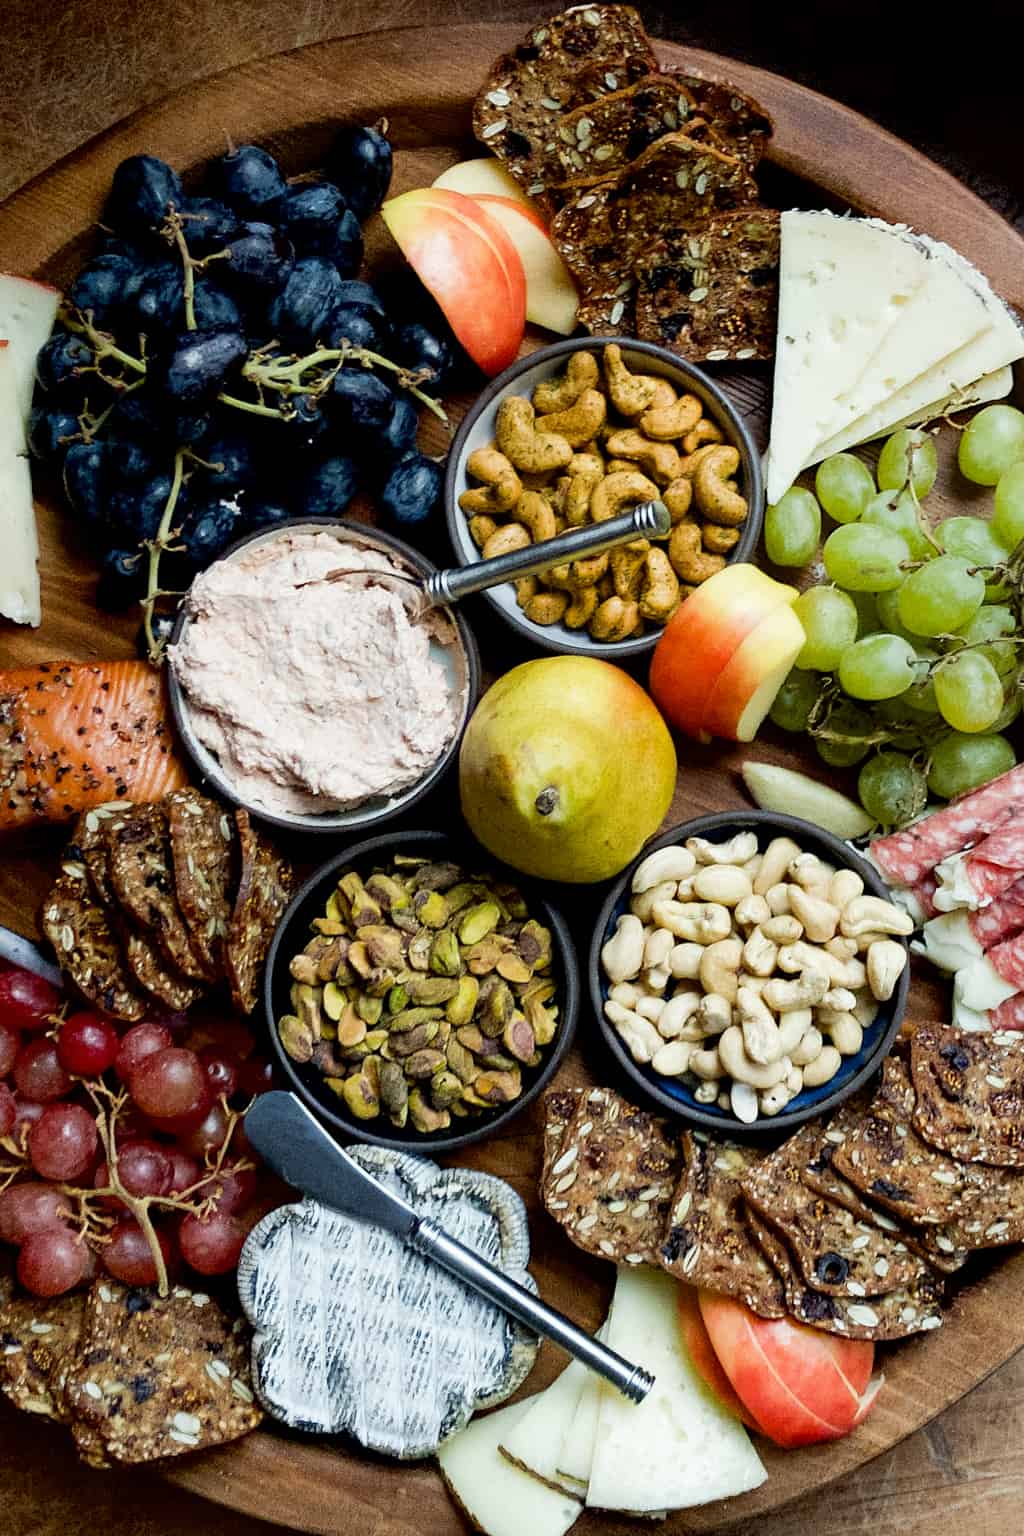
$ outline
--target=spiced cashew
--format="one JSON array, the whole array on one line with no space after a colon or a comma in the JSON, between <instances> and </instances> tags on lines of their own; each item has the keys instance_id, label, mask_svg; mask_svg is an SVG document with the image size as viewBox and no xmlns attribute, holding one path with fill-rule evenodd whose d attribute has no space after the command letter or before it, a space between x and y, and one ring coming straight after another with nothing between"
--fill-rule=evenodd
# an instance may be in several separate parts
<instances>
[{"instance_id":1,"label":"spiced cashew","mask_svg":"<svg viewBox=\"0 0 1024 1536\"><path fill-rule=\"evenodd\" d=\"M488 540L498 529L499 525L494 518L486 514L478 514L470 519L468 525L471 537L478 548L482 549Z\"/></svg>"},{"instance_id":2,"label":"spiced cashew","mask_svg":"<svg viewBox=\"0 0 1024 1536\"><path fill-rule=\"evenodd\" d=\"M571 477L579 475L589 476L596 480L605 474L606 468L603 458L599 452L579 449L575 452L568 466L567 474Z\"/></svg>"},{"instance_id":3,"label":"spiced cashew","mask_svg":"<svg viewBox=\"0 0 1024 1536\"><path fill-rule=\"evenodd\" d=\"M649 409L656 410L664 409L672 405L677 397L677 391L669 379L659 376L654 376L655 389Z\"/></svg>"},{"instance_id":4,"label":"spiced cashew","mask_svg":"<svg viewBox=\"0 0 1024 1536\"><path fill-rule=\"evenodd\" d=\"M673 529L668 542L668 557L673 570L683 583L698 585L725 567L726 561L724 556L703 552L700 527L693 522L680 522Z\"/></svg>"},{"instance_id":5,"label":"spiced cashew","mask_svg":"<svg viewBox=\"0 0 1024 1536\"><path fill-rule=\"evenodd\" d=\"M518 499L522 488L518 474L508 458L493 445L473 451L465 462L468 477L482 482L481 486L466 490L459 497L459 506L467 515L501 513L510 511Z\"/></svg>"},{"instance_id":6,"label":"spiced cashew","mask_svg":"<svg viewBox=\"0 0 1024 1536\"><path fill-rule=\"evenodd\" d=\"M606 440L606 447L609 454L638 464L660 486L667 486L678 477L680 460L678 451L671 442L653 442L633 427L613 432Z\"/></svg>"},{"instance_id":7,"label":"spiced cashew","mask_svg":"<svg viewBox=\"0 0 1024 1536\"><path fill-rule=\"evenodd\" d=\"M591 498L595 488L605 477L604 466L598 460L599 466L596 470L589 468L572 473L567 489L564 504L564 514L569 525L574 526L584 526L589 519Z\"/></svg>"},{"instance_id":8,"label":"spiced cashew","mask_svg":"<svg viewBox=\"0 0 1024 1536\"><path fill-rule=\"evenodd\" d=\"M539 578L535 575L529 575L517 579L514 584L515 586L517 606L522 609L526 607L528 602L540 592L540 585Z\"/></svg>"},{"instance_id":9,"label":"spiced cashew","mask_svg":"<svg viewBox=\"0 0 1024 1536\"><path fill-rule=\"evenodd\" d=\"M569 596L566 592L541 591L527 601L523 610L527 618L536 623L545 626L554 624L562 620L569 605Z\"/></svg>"},{"instance_id":10,"label":"spiced cashew","mask_svg":"<svg viewBox=\"0 0 1024 1536\"><path fill-rule=\"evenodd\" d=\"M607 551L569 563L564 563L551 567L544 572L543 581L549 587L574 593L590 588L595 588L608 571L610 557Z\"/></svg>"},{"instance_id":11,"label":"spiced cashew","mask_svg":"<svg viewBox=\"0 0 1024 1536\"><path fill-rule=\"evenodd\" d=\"M748 514L748 503L736 488L732 480L739 466L740 457L738 449L731 445L713 445L697 467L694 477L694 493L698 506L708 521L728 527L737 527L745 521Z\"/></svg>"},{"instance_id":12,"label":"spiced cashew","mask_svg":"<svg viewBox=\"0 0 1024 1536\"><path fill-rule=\"evenodd\" d=\"M527 529L534 543L542 542L554 537L556 533L556 519L554 510L546 498L540 493L533 491L524 491L517 502L515 510L515 519Z\"/></svg>"},{"instance_id":13,"label":"spiced cashew","mask_svg":"<svg viewBox=\"0 0 1024 1536\"><path fill-rule=\"evenodd\" d=\"M685 394L666 407L651 407L641 416L639 424L641 430L648 438L661 442L682 438L695 429L702 416L703 404L695 395Z\"/></svg>"},{"instance_id":14,"label":"spiced cashew","mask_svg":"<svg viewBox=\"0 0 1024 1536\"><path fill-rule=\"evenodd\" d=\"M497 446L517 469L532 474L542 474L566 467L573 456L573 449L566 439L558 434L539 430L536 423L534 407L527 398L512 395L503 399L498 409L496 425Z\"/></svg>"},{"instance_id":15,"label":"spiced cashew","mask_svg":"<svg viewBox=\"0 0 1024 1536\"><path fill-rule=\"evenodd\" d=\"M693 481L697 470L704 459L716 445L712 444L707 444L680 458L679 465L679 476Z\"/></svg>"},{"instance_id":16,"label":"spiced cashew","mask_svg":"<svg viewBox=\"0 0 1024 1536\"><path fill-rule=\"evenodd\" d=\"M706 550L711 553L720 554L726 554L732 550L739 541L740 533L738 528L730 528L710 523L706 523L703 528L703 543Z\"/></svg>"},{"instance_id":17,"label":"spiced cashew","mask_svg":"<svg viewBox=\"0 0 1024 1536\"><path fill-rule=\"evenodd\" d=\"M596 387L601 373L595 354L585 351L577 351L570 357L565 374L541 381L533 391L533 405L538 413L544 414L566 410L587 390Z\"/></svg>"},{"instance_id":18,"label":"spiced cashew","mask_svg":"<svg viewBox=\"0 0 1024 1536\"><path fill-rule=\"evenodd\" d=\"M654 547L648 551L643 565L639 605L641 615L655 622L665 622L677 608L680 602L679 583L666 553L662 548Z\"/></svg>"},{"instance_id":19,"label":"spiced cashew","mask_svg":"<svg viewBox=\"0 0 1024 1536\"><path fill-rule=\"evenodd\" d=\"M599 599L596 585L590 585L580 589L573 594L572 600L563 615L563 621L569 629L581 629L589 623L599 605Z\"/></svg>"},{"instance_id":20,"label":"spiced cashew","mask_svg":"<svg viewBox=\"0 0 1024 1536\"><path fill-rule=\"evenodd\" d=\"M626 472L609 474L593 489L590 500L590 515L593 522L601 522L638 503L657 499L659 494L658 487L636 468Z\"/></svg>"},{"instance_id":21,"label":"spiced cashew","mask_svg":"<svg viewBox=\"0 0 1024 1536\"><path fill-rule=\"evenodd\" d=\"M664 488L661 498L669 512L673 525L683 520L690 511L693 495L693 484L691 479L679 476Z\"/></svg>"},{"instance_id":22,"label":"spiced cashew","mask_svg":"<svg viewBox=\"0 0 1024 1536\"><path fill-rule=\"evenodd\" d=\"M692 454L703 444L717 444L723 442L723 433L716 423L702 416L686 434L682 442L683 451L688 454Z\"/></svg>"},{"instance_id":23,"label":"spiced cashew","mask_svg":"<svg viewBox=\"0 0 1024 1536\"><path fill-rule=\"evenodd\" d=\"M573 448L577 448L593 439L603 428L607 414L607 403L604 395L597 389L586 389L569 409L537 417L538 430L555 433L565 438Z\"/></svg>"},{"instance_id":24,"label":"spiced cashew","mask_svg":"<svg viewBox=\"0 0 1024 1536\"><path fill-rule=\"evenodd\" d=\"M630 602L636 602L640 596L646 559L651 546L646 539L633 540L628 546L615 548L610 554L610 567L617 597Z\"/></svg>"},{"instance_id":25,"label":"spiced cashew","mask_svg":"<svg viewBox=\"0 0 1024 1536\"><path fill-rule=\"evenodd\" d=\"M618 344L612 343L605 347L603 353L604 374L609 396L614 407L619 414L628 418L638 417L653 404L659 381L650 376L633 374L623 361L621 349Z\"/></svg>"},{"instance_id":26,"label":"spiced cashew","mask_svg":"<svg viewBox=\"0 0 1024 1536\"><path fill-rule=\"evenodd\" d=\"M638 605L634 602L625 601L617 596L612 596L599 604L589 622L589 632L596 641L618 641L628 638L635 630L639 616Z\"/></svg>"},{"instance_id":27,"label":"spiced cashew","mask_svg":"<svg viewBox=\"0 0 1024 1536\"><path fill-rule=\"evenodd\" d=\"M530 534L524 526L517 522L511 522L500 528L489 537L482 547L481 552L484 559L488 559L528 547L531 543Z\"/></svg>"}]
</instances>

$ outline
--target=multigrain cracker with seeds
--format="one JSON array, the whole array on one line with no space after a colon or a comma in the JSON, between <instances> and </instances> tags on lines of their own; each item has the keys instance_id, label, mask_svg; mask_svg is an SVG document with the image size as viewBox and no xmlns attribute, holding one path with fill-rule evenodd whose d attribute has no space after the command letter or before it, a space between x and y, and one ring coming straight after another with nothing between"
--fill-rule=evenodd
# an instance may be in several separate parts
<instances>
[{"instance_id":1,"label":"multigrain cracker with seeds","mask_svg":"<svg viewBox=\"0 0 1024 1536\"><path fill-rule=\"evenodd\" d=\"M633 1107L607 1088L585 1090L565 1130L558 1155L551 1159L540 1194L545 1207L578 1247L616 1262L655 1264L681 1162L679 1149L664 1121Z\"/></svg>"},{"instance_id":2,"label":"multigrain cracker with seeds","mask_svg":"<svg viewBox=\"0 0 1024 1536\"><path fill-rule=\"evenodd\" d=\"M695 111L712 126L722 149L735 156L752 172L763 156L772 132L771 120L759 103L726 81L714 80L683 70L668 70L663 74L692 98Z\"/></svg>"},{"instance_id":3,"label":"multigrain cracker with seeds","mask_svg":"<svg viewBox=\"0 0 1024 1536\"><path fill-rule=\"evenodd\" d=\"M64 1363L74 1354L82 1329L87 1298L80 1292L44 1301L32 1296L13 1294L13 1288L8 1282L6 1299L0 1300L0 1391L18 1409L56 1420L66 1417L62 1407L57 1378Z\"/></svg>"},{"instance_id":4,"label":"multigrain cracker with seeds","mask_svg":"<svg viewBox=\"0 0 1024 1536\"><path fill-rule=\"evenodd\" d=\"M42 909L41 928L56 952L60 965L79 992L102 1011L126 1022L137 1022L145 1016L148 1005L127 968L117 934L106 910L94 897L85 877L84 866L78 866L79 874L71 873L75 866L68 864L47 897Z\"/></svg>"},{"instance_id":5,"label":"multigrain cracker with seeds","mask_svg":"<svg viewBox=\"0 0 1024 1536\"><path fill-rule=\"evenodd\" d=\"M233 1003L242 1014L251 1013L257 1001L257 984L275 929L292 891L294 879L291 867L253 827L247 811L235 810L241 868L239 887L227 934L224 957Z\"/></svg>"},{"instance_id":6,"label":"multigrain cracker with seeds","mask_svg":"<svg viewBox=\"0 0 1024 1536\"><path fill-rule=\"evenodd\" d=\"M80 816L72 832L71 842L65 851L64 860L79 860L84 864L92 887L98 900L110 909L116 906L116 897L110 884L108 870L108 837L114 830L133 814L135 807L131 802L114 802L95 807Z\"/></svg>"},{"instance_id":7,"label":"multigrain cracker with seeds","mask_svg":"<svg viewBox=\"0 0 1024 1536\"><path fill-rule=\"evenodd\" d=\"M542 1189L546 1186L551 1166L561 1150L566 1131L583 1094L587 1090L581 1089L553 1090L545 1094L543 1101L545 1117L543 1137L543 1164L540 1183Z\"/></svg>"},{"instance_id":8,"label":"multigrain cracker with seeds","mask_svg":"<svg viewBox=\"0 0 1024 1536\"><path fill-rule=\"evenodd\" d=\"M1024 1034L1008 1031L970 1032L934 1025L920 1027L911 1039L911 1071L916 1097L913 1125L924 1140L960 1161L982 1162L1001 1167L1024 1167Z\"/></svg>"},{"instance_id":9,"label":"multigrain cracker with seeds","mask_svg":"<svg viewBox=\"0 0 1024 1536\"><path fill-rule=\"evenodd\" d=\"M209 969L217 973L223 969L223 951L232 909L235 884L235 828L231 816L215 801L191 789L173 791L166 801L176 896L194 946Z\"/></svg>"},{"instance_id":10,"label":"multigrain cracker with seeds","mask_svg":"<svg viewBox=\"0 0 1024 1536\"><path fill-rule=\"evenodd\" d=\"M170 965L190 980L197 981L218 979L205 965L192 944L175 892L167 814L161 804L137 805L131 814L108 833L108 869L110 884L119 905L132 922L154 938Z\"/></svg>"},{"instance_id":11,"label":"multigrain cracker with seeds","mask_svg":"<svg viewBox=\"0 0 1024 1536\"><path fill-rule=\"evenodd\" d=\"M780 1281L755 1242L747 1225L740 1177L759 1160L761 1153L747 1147L718 1141L690 1131L681 1138L684 1169L673 1196L665 1237L658 1254L661 1267L692 1285L739 1297L762 1317L780 1317L786 1314Z\"/></svg>"},{"instance_id":12,"label":"multigrain cracker with seeds","mask_svg":"<svg viewBox=\"0 0 1024 1536\"><path fill-rule=\"evenodd\" d=\"M617 175L667 132L679 131L693 115L694 101L678 83L657 73L643 78L628 88L606 94L596 101L590 101L561 116L553 151L545 156L536 174L546 188L585 187Z\"/></svg>"}]
</instances>

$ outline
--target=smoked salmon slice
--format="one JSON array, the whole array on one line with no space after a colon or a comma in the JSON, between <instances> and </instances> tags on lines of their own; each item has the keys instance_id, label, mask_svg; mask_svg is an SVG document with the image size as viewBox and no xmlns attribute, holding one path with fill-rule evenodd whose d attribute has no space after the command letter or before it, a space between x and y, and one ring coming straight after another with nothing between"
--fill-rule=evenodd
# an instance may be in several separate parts
<instances>
[{"instance_id":1,"label":"smoked salmon slice","mask_svg":"<svg viewBox=\"0 0 1024 1536\"><path fill-rule=\"evenodd\" d=\"M175 749L163 677L143 660L79 664L58 662L0 670L0 832L41 822L63 822L94 806L122 799L138 802L156 801L188 782L185 768Z\"/></svg>"}]
</instances>

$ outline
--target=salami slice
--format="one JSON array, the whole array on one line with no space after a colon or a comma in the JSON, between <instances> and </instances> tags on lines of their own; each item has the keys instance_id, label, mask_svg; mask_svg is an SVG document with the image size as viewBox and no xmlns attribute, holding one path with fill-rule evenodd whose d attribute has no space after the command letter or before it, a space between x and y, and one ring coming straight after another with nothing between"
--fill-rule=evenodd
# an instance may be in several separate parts
<instances>
[{"instance_id":1,"label":"salami slice","mask_svg":"<svg viewBox=\"0 0 1024 1536\"><path fill-rule=\"evenodd\" d=\"M981 946L986 951L1024 929L1024 877L1022 877L984 908L970 914L969 921L970 930Z\"/></svg>"},{"instance_id":2,"label":"salami slice","mask_svg":"<svg viewBox=\"0 0 1024 1536\"><path fill-rule=\"evenodd\" d=\"M1020 933L1005 940L988 951L987 957L998 974L1005 982L1016 987L1019 992L1024 991L1024 933Z\"/></svg>"},{"instance_id":3,"label":"salami slice","mask_svg":"<svg viewBox=\"0 0 1024 1536\"><path fill-rule=\"evenodd\" d=\"M875 840L870 847L872 856L889 879L901 885L914 886L930 873L941 860L970 846L1024 807L1024 765L1019 765L987 784L901 831Z\"/></svg>"},{"instance_id":4,"label":"salami slice","mask_svg":"<svg viewBox=\"0 0 1024 1536\"><path fill-rule=\"evenodd\" d=\"M913 893L928 918L935 916L938 910L935 905L934 899L938 886L938 878L934 871L930 871L913 886Z\"/></svg>"},{"instance_id":5,"label":"salami slice","mask_svg":"<svg viewBox=\"0 0 1024 1536\"><path fill-rule=\"evenodd\" d=\"M990 1019L992 1030L1024 1030L1024 992L1019 992L1007 999L990 1012Z\"/></svg>"},{"instance_id":6,"label":"salami slice","mask_svg":"<svg viewBox=\"0 0 1024 1536\"><path fill-rule=\"evenodd\" d=\"M1024 815L1014 815L962 856L963 871L977 899L974 905L979 908L990 904L1011 888L1024 874ZM942 908L942 879L944 871L940 865L940 887L936 896L936 904Z\"/></svg>"}]
</instances>

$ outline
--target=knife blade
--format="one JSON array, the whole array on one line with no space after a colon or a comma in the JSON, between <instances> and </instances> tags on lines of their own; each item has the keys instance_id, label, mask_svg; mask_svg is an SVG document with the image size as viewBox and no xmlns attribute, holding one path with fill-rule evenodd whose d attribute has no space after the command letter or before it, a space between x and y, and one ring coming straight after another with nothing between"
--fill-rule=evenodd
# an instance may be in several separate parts
<instances>
[{"instance_id":1,"label":"knife blade","mask_svg":"<svg viewBox=\"0 0 1024 1536\"><path fill-rule=\"evenodd\" d=\"M22 935L0 925L0 959L16 967L30 972L50 982L57 987L62 985L62 976L59 968L46 958L37 944Z\"/></svg>"},{"instance_id":2,"label":"knife blade","mask_svg":"<svg viewBox=\"0 0 1024 1536\"><path fill-rule=\"evenodd\" d=\"M294 1094L273 1090L258 1097L245 1117L245 1133L256 1151L288 1184L313 1198L360 1221L385 1227L422 1256L436 1263L533 1330L555 1342L633 1401L641 1402L655 1382L652 1375L606 1347L468 1247L448 1235L436 1222L419 1216L410 1205L360 1167L328 1133Z\"/></svg>"}]
</instances>

